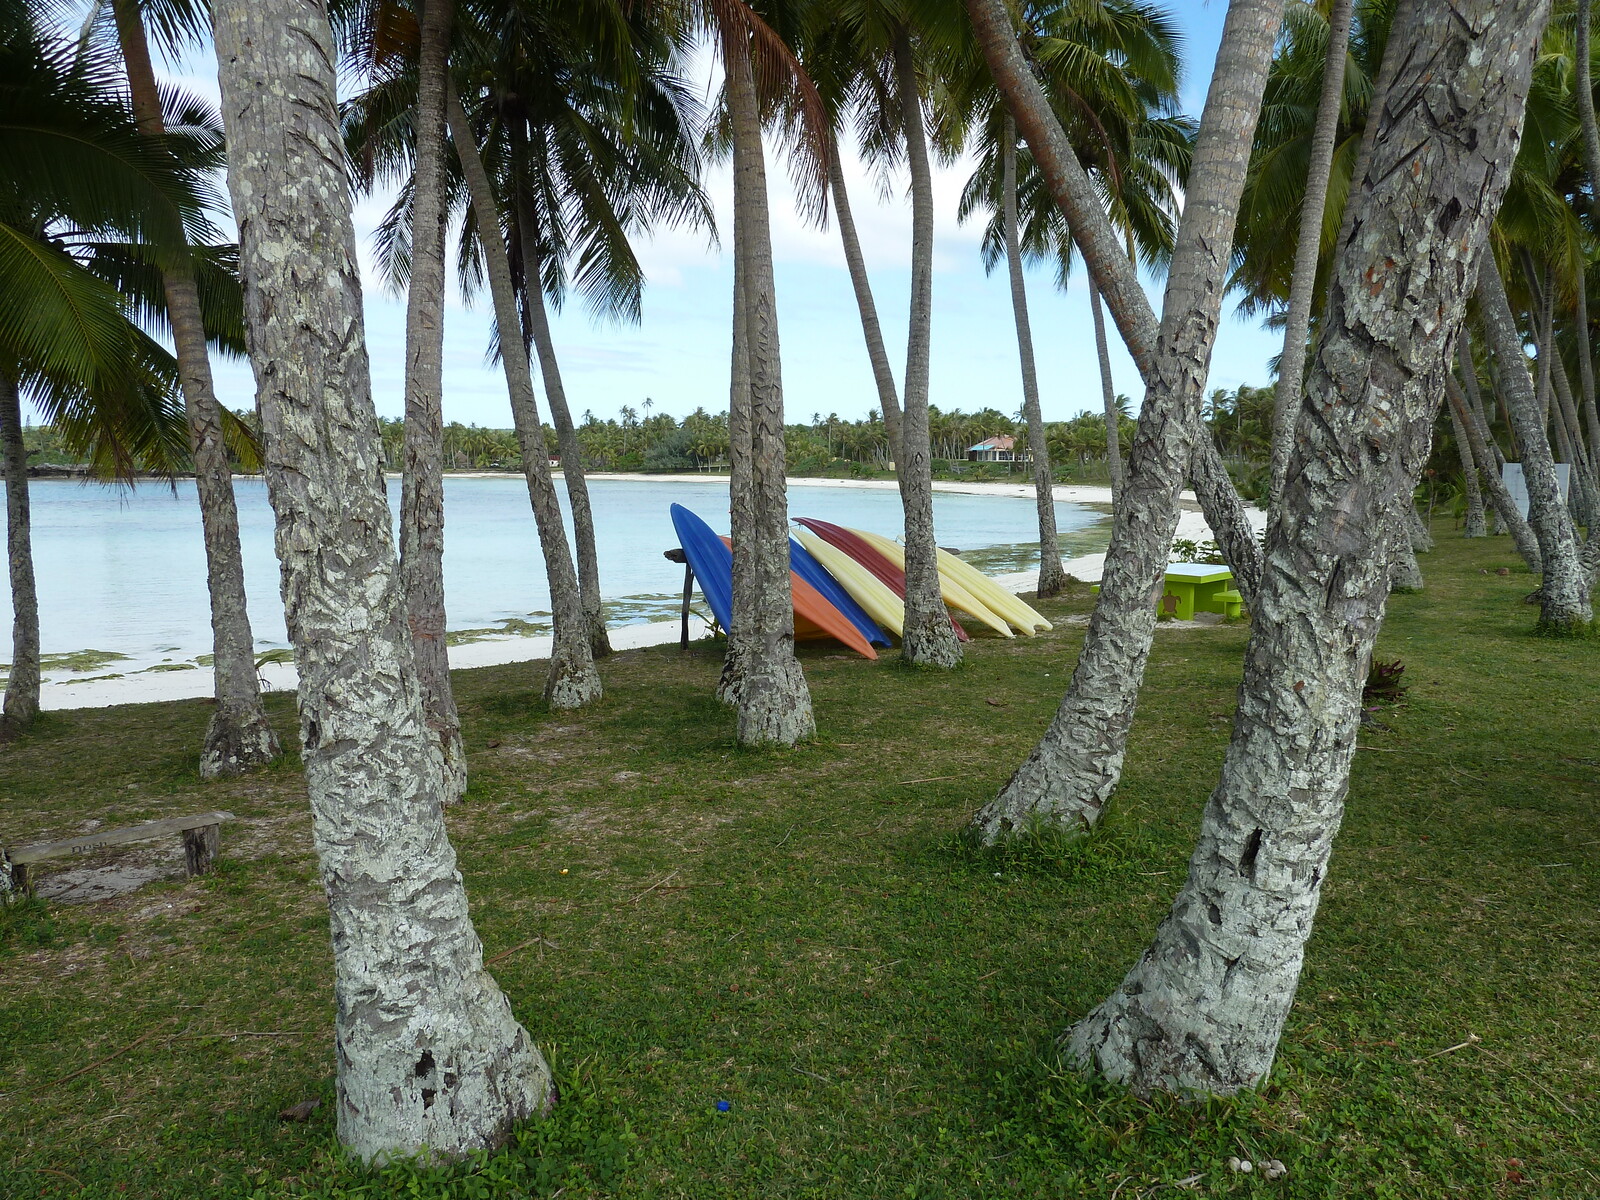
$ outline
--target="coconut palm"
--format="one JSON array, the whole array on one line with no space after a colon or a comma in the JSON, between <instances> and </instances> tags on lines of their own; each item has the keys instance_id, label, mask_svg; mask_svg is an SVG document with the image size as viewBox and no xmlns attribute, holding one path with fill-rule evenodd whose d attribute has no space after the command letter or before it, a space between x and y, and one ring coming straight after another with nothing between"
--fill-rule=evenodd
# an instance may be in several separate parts
<instances>
[{"instance_id":1,"label":"coconut palm","mask_svg":"<svg viewBox=\"0 0 1600 1200\"><path fill-rule=\"evenodd\" d=\"M1193 123L1175 114L1179 68L1176 30L1168 16L1151 5L1124 0L1099 0L1094 4L1037 5L1032 19L1040 31L1035 57L1059 119L1105 197L1105 207L1124 236L1131 256L1137 254L1150 266L1164 265L1171 252L1177 186L1187 171ZM985 268L992 270L1003 254L1009 268L1020 346L1027 342L1023 259L1056 261L1058 282L1064 287L1075 257L1070 231L1028 153L1020 155L1026 185L1019 182L1015 127L984 70L967 83L977 112L979 165L963 193L959 214L964 221L982 208L994 214L985 231L983 249ZM1043 433L1029 343L1023 352L1025 410L1036 475L1042 545L1055 552L1041 551L1040 595L1053 594L1063 582L1054 532L1047 442ZM1098 292L1090 279L1090 297L1100 361L1108 460L1114 501L1122 487L1119 422ZM1015 211L1026 194L1028 216L1023 234Z\"/></svg>"},{"instance_id":2,"label":"coconut palm","mask_svg":"<svg viewBox=\"0 0 1600 1200\"><path fill-rule=\"evenodd\" d=\"M246 596L235 499L221 411L211 376L205 319L195 264L179 255L161 267L165 316L179 366L206 552L213 635L214 708L203 741L199 772L206 778L230 777L274 759L282 751L262 708ZM165 137L167 118L153 70L143 14L137 0L109 0L127 77L134 115L141 133L159 143ZM167 48L203 37L204 16L187 4L169 4L163 8L161 26ZM215 144L221 140L213 118L204 134Z\"/></svg>"},{"instance_id":3,"label":"coconut palm","mask_svg":"<svg viewBox=\"0 0 1600 1200\"><path fill-rule=\"evenodd\" d=\"M39 628L31 554L26 455L21 442L21 400L29 398L64 435L68 448L88 456L99 473L126 478L138 465L176 471L187 458L175 360L140 326L160 320L160 268L193 261L213 313L226 307L225 252L202 249L210 232L205 216L209 197L197 159L205 162L206 140L142 134L120 91L117 61L97 46L82 47L41 36L19 6L0 29L0 155L9 163L5 188L0 188L0 430L7 492L9 561L14 613L13 660L5 694L3 730L14 734L32 722L39 702ZM236 421L221 431L243 445ZM188 110L184 123L203 124L203 114Z\"/></svg>"}]
</instances>

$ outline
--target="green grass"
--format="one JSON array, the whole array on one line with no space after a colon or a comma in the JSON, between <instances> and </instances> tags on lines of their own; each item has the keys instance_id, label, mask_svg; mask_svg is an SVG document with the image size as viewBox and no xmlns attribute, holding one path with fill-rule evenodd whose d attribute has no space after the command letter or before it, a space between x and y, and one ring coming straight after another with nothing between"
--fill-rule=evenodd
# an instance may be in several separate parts
<instances>
[{"instance_id":1,"label":"green grass","mask_svg":"<svg viewBox=\"0 0 1600 1200\"><path fill-rule=\"evenodd\" d=\"M1442 528L1424 593L1394 599L1379 654L1406 662L1404 703L1382 707L1364 741L1303 979L1270 1082L1256 1094L1195 1106L1134 1100L1060 1067L1052 1039L1111 989L1145 946L1177 887L1227 739L1247 626L1159 630L1122 788L1104 828L1078 845L1031 844L996 858L967 850L958 830L1030 748L1065 687L1090 601L1086 587L1044 607L1058 629L1037 640L975 642L965 669L945 677L806 648L821 737L794 753L741 753L731 742L731 716L710 698L719 665L714 649L632 651L603 664L608 698L592 712L552 715L542 707L539 670L520 665L457 674L473 786L448 819L493 971L553 1063L563 1102L505 1153L442 1174L402 1166L374 1175L341 1162L332 1133L331 965L301 777L294 763L236 782L202 786L193 761L208 710L196 702L55 714L0 760L6 838L19 841L210 808L234 811L214 875L152 885L112 903L14 908L0 920L0 1196L436 1196L817 1197L1178 1196L1170 1185L1197 1175L1198 1194L1246 1197L1600 1197L1600 860L1597 642L1534 639L1526 574L1493 575L1513 558L1506 541L1463 542ZM1287 1163L1285 1181L1229 1173L1229 1156ZM309 1097L324 1101L307 1125L278 1122L278 1110ZM275 722L292 743L290 702L272 698Z\"/></svg>"}]
</instances>

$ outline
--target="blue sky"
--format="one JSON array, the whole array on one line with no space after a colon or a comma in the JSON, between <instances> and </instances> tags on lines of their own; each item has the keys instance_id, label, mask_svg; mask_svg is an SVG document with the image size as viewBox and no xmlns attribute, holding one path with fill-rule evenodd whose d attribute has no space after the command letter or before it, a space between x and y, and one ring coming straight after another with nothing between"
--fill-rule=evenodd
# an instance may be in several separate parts
<instances>
[{"instance_id":1,"label":"blue sky","mask_svg":"<svg viewBox=\"0 0 1600 1200\"><path fill-rule=\"evenodd\" d=\"M637 246L648 277L641 325L596 324L575 302L552 323L573 410L614 417L620 407L654 399L655 409L681 417L701 405L713 412L726 408L731 315L731 257L699 232L665 231ZM791 421L808 421L814 412L859 419L877 400L836 228L807 227L797 215L781 157L768 160L786 409ZM936 223L931 401L942 408L1018 410L1021 402L1020 373L1004 271L986 277L978 255L979 226L958 226L954 209L969 169L961 164L935 173ZM1029 272L1030 304L1045 419L1067 418L1100 405L1092 327L1082 275L1063 293L1043 269ZM902 177L886 197L860 164L851 162L847 176L892 363L901 376L909 295L910 213ZM446 316L445 419L505 428L510 423L503 378L484 358L490 324L485 302L467 308L456 295ZM369 270L365 308L375 401L380 416L399 416L403 408L404 300L379 287ZM1279 350L1279 339L1234 316L1228 304L1212 365L1210 387L1265 383L1267 359ZM1226 11L1222 0L1177 0L1172 7L1188 39L1186 105L1198 114ZM231 408L249 407L254 386L246 364L217 363L218 394ZM173 68L171 76L215 98L214 66L196 56ZM731 180L726 167L714 169L706 180L722 228L731 225ZM1138 401L1142 393L1134 367L1112 335L1116 387ZM355 221L364 259L369 255L371 231L387 202L381 199L358 204Z\"/></svg>"}]
</instances>

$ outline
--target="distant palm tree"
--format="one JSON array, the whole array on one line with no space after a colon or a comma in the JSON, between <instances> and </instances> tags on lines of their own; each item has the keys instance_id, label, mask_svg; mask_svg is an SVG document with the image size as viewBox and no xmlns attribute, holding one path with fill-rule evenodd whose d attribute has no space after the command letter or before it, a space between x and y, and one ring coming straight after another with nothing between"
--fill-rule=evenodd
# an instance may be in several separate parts
<instances>
[{"instance_id":1,"label":"distant palm tree","mask_svg":"<svg viewBox=\"0 0 1600 1200\"><path fill-rule=\"evenodd\" d=\"M7 185L0 189L0 440L7 494L9 563L14 616L12 661L0 723L0 734L13 735L30 724L38 709L40 678L38 609L32 562L26 454L22 441L21 399L26 395L62 434L67 448L87 455L102 474L127 477L139 465L173 472L187 461L187 439L177 395L178 364L138 323L160 312L159 275L152 268L193 259L219 265L225 255L187 247L204 245L209 194L200 169L182 163L195 147L141 133L122 93L117 62L100 51L41 36L25 11L0 28L0 160L7 164ZM249 439L235 420L223 430L241 450Z\"/></svg>"}]
</instances>

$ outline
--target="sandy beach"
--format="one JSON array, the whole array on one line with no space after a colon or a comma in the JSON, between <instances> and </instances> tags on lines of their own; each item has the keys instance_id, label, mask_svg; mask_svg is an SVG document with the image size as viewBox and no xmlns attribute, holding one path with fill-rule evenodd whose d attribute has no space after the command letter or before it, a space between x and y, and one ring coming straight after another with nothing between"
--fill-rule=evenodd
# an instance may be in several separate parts
<instances>
[{"instance_id":1,"label":"sandy beach","mask_svg":"<svg viewBox=\"0 0 1600 1200\"><path fill-rule=\"evenodd\" d=\"M67 678L46 681L41 688L41 708L54 711L202 698L213 695L212 674L206 669L139 672L114 678ZM547 637L509 637L480 640L449 649L452 668L467 669L538 660L550 656L551 640ZM622 651L675 642L681 634L678 620L613 627L610 638L615 649ZM934 481L934 491L1032 499L1031 483ZM1056 501L1110 508L1111 494L1107 487L1057 485L1053 491ZM1189 491L1181 495L1184 506L1176 537L1198 540L1212 536ZM898 484L891 480L802 479L790 479L790 488L812 487L895 490ZM267 663L258 670L266 691L291 691L297 686L297 675L291 663ZM726 476L694 475L671 476L596 472L588 477L597 480L703 483L725 480ZM1089 583L1102 577L1104 552L1063 560L1067 573ZM1030 591L1037 581L1037 570L997 576L997 581L1015 593ZM710 628L697 618L691 618L691 639L708 637ZM1266 514L1252 507L1248 516L1257 530L1263 526Z\"/></svg>"}]
</instances>

